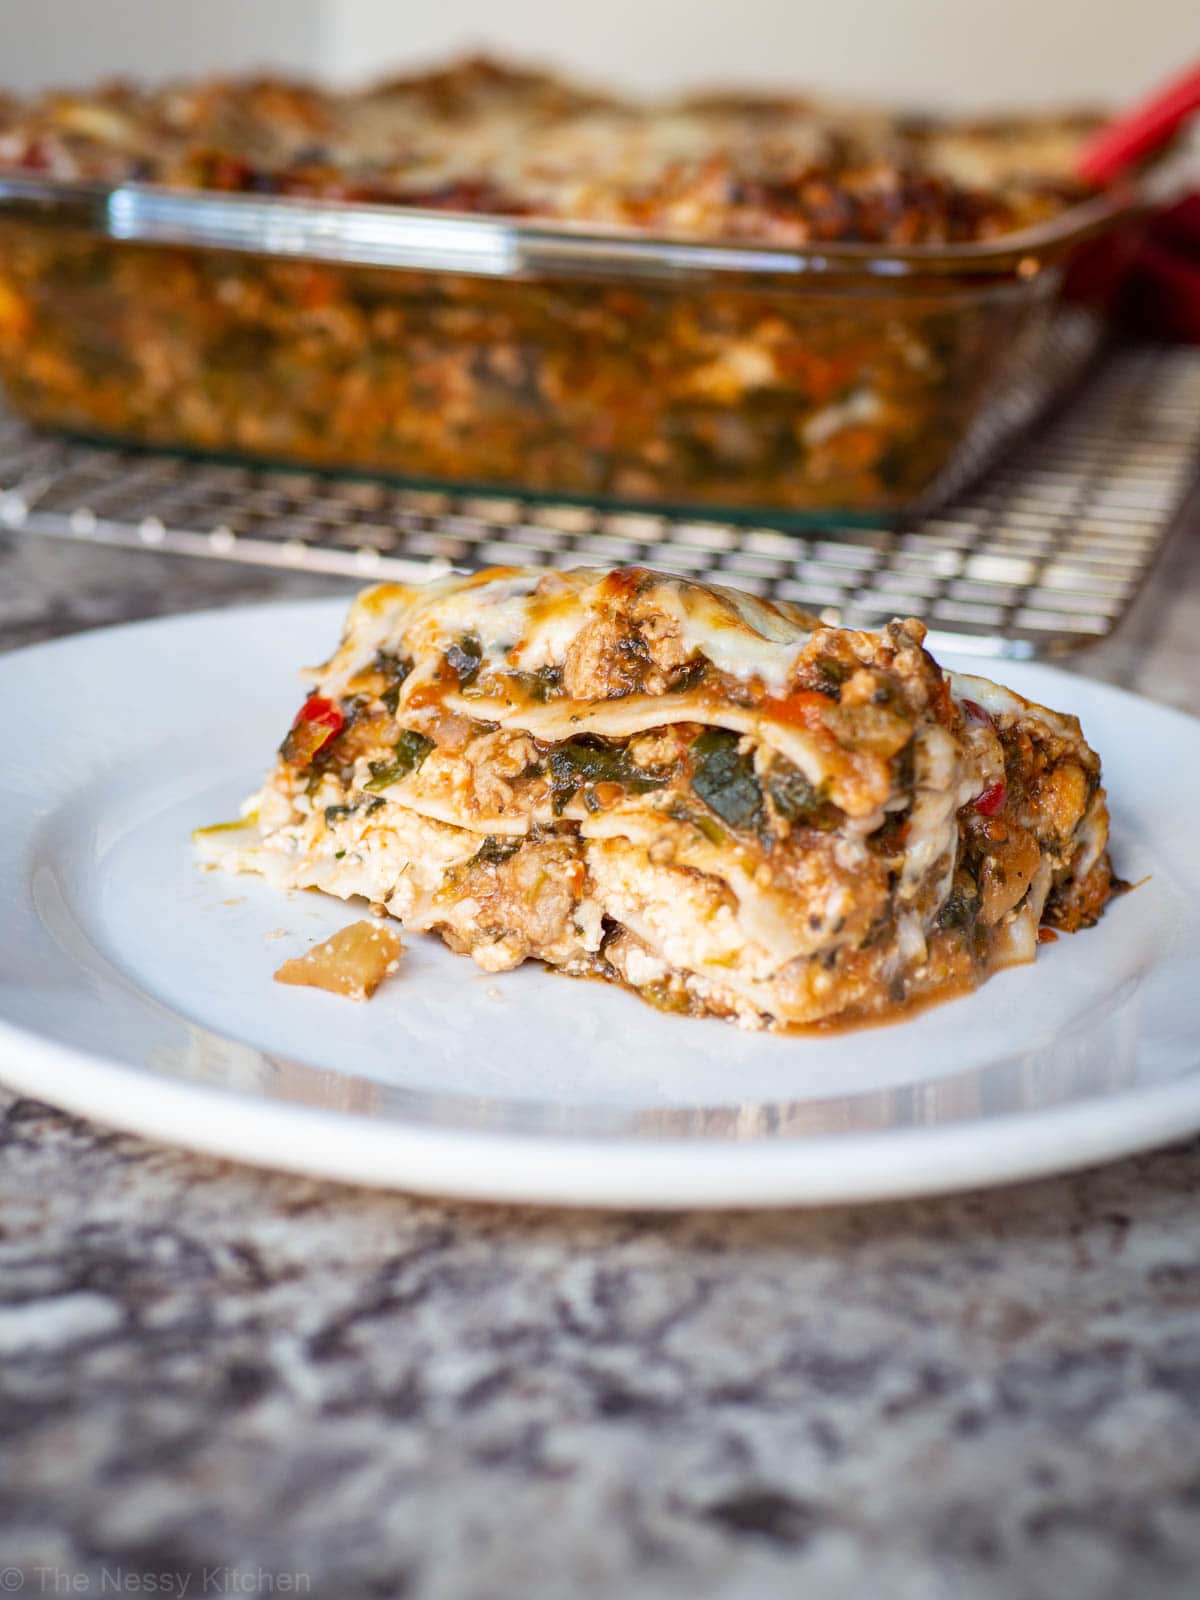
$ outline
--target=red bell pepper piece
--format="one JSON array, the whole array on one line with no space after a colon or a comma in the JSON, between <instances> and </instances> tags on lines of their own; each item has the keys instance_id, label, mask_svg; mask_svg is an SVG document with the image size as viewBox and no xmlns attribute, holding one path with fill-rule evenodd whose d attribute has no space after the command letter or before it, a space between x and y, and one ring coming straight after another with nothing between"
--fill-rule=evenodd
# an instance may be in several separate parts
<instances>
[{"instance_id":1,"label":"red bell pepper piece","mask_svg":"<svg viewBox=\"0 0 1200 1600\"><path fill-rule=\"evenodd\" d=\"M1003 808L1007 798L1007 787L1004 780L998 780L984 790L974 803L974 809L986 817L995 817Z\"/></svg>"},{"instance_id":2,"label":"red bell pepper piece","mask_svg":"<svg viewBox=\"0 0 1200 1600\"><path fill-rule=\"evenodd\" d=\"M289 764L299 767L306 767L321 749L340 733L345 725L345 717L336 703L322 696L312 696L301 707L281 748L281 755Z\"/></svg>"}]
</instances>

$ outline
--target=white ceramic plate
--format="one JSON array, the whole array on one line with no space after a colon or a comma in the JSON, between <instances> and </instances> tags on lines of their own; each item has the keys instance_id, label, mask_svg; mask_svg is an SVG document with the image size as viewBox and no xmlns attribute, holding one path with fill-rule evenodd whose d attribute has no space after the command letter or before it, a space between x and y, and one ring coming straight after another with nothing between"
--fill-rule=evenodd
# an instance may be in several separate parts
<instances>
[{"instance_id":1,"label":"white ceramic plate","mask_svg":"<svg viewBox=\"0 0 1200 1600\"><path fill-rule=\"evenodd\" d=\"M722 1023L663 1016L616 988L558 978L534 967L490 977L431 937L414 936L400 972L366 1006L271 982L278 963L361 913L336 901L196 867L190 829L232 816L266 764L297 703L296 668L333 648L345 608L339 601L228 610L93 633L0 658L5 744L0 793L0 1078L31 1095L126 1129L250 1161L346 1179L483 1198L642 1206L756 1205L904 1196L1036 1175L1164 1142L1200 1128L1200 848L1194 820L1200 781L1200 723L1113 690L1038 666L1006 664L1002 675L1022 692L1079 715L1105 761L1119 871L1149 881L1115 903L1097 928L1043 948L1035 966L1003 972L977 993L887 1027L823 1038L748 1035Z\"/></svg>"}]
</instances>

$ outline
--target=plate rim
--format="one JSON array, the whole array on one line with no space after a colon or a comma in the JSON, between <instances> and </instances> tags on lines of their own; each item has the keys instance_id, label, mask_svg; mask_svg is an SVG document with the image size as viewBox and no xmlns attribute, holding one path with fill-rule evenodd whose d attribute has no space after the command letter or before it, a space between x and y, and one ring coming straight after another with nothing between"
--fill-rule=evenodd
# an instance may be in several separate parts
<instances>
[{"instance_id":1,"label":"plate rim","mask_svg":"<svg viewBox=\"0 0 1200 1600\"><path fill-rule=\"evenodd\" d=\"M358 1186L483 1202L630 1210L747 1209L877 1202L961 1192L1055 1176L1179 1142L1200 1131L1200 1078L1148 1085L1036 1110L1004 1113L980 1121L862 1133L784 1134L767 1139L573 1136L484 1131L371 1118L350 1111L320 1108L194 1080L163 1075L51 1041L0 1019L0 1081L32 1099L153 1142L279 1172L319 1177ZM46 1100L37 1076L48 1065L56 1072L54 1098ZM154 1108L178 1108L167 1133ZM507 1156L511 1175L498 1182L496 1165ZM1059 1134L1070 1126L1071 1143L1065 1156ZM4 1050L10 1043L23 1047L10 1059ZM242 1114L230 1125L231 1102Z\"/></svg>"}]
</instances>

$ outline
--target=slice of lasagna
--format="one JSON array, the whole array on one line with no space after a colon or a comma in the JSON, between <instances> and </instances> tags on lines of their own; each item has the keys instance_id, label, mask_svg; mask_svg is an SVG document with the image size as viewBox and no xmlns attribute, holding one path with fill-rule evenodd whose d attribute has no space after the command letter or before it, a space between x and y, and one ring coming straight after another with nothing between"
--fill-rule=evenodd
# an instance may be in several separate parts
<instances>
[{"instance_id":1,"label":"slice of lasagna","mask_svg":"<svg viewBox=\"0 0 1200 1600\"><path fill-rule=\"evenodd\" d=\"M1100 764L1073 717L1051 712L985 680L946 674L924 648L921 623L896 620L879 634L829 627L794 607L643 569L556 571L496 568L419 587L379 585L354 601L340 648L314 679L264 788L246 804L246 837L225 837L224 862L288 885L365 898L415 930L431 930L492 973L534 958L566 973L619 981L659 1007L772 1028L874 1014L976 985L997 968L1034 959L1041 924L1074 931L1095 921L1114 889Z\"/></svg>"}]
</instances>

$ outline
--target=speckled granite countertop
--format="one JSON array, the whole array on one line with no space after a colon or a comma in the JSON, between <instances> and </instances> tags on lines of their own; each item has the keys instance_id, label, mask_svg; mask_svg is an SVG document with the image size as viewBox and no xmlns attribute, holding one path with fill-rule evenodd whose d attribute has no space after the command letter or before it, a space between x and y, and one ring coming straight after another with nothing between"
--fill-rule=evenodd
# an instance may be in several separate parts
<instances>
[{"instance_id":1,"label":"speckled granite countertop","mask_svg":"<svg viewBox=\"0 0 1200 1600\"><path fill-rule=\"evenodd\" d=\"M439 1204L254 1172L111 1133L0 1091L0 1593L410 1596L442 1600L823 1596L887 1600L1194 1600L1200 1586L1200 1141L1061 1180L925 1203L742 1216L601 1216ZM329 593L337 584L24 540L0 540L0 643L11 646L111 620L269 595ZM1200 711L1200 529L1179 535L1119 637L1078 665Z\"/></svg>"}]
</instances>

